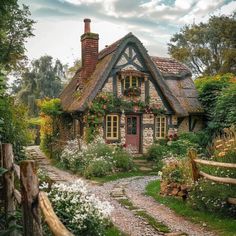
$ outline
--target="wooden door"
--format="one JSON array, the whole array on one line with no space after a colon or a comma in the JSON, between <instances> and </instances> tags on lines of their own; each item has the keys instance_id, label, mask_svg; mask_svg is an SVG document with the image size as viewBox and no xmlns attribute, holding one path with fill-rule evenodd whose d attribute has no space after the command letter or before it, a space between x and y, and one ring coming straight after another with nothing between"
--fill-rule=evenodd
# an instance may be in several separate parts
<instances>
[{"instance_id":1,"label":"wooden door","mask_svg":"<svg viewBox=\"0 0 236 236\"><path fill-rule=\"evenodd\" d=\"M126 118L126 146L131 149L132 149L133 152L138 153L140 152L140 116L134 115L127 115Z\"/></svg>"}]
</instances>

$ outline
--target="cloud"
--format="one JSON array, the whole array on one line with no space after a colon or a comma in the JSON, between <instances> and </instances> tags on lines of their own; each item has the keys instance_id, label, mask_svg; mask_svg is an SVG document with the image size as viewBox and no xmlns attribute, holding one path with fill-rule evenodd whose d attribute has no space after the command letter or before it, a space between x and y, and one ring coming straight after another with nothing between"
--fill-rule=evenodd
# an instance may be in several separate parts
<instances>
[{"instance_id":1,"label":"cloud","mask_svg":"<svg viewBox=\"0 0 236 236\"><path fill-rule=\"evenodd\" d=\"M127 33L131 31L138 36L148 49L151 54L166 55L167 51L167 44L174 33L178 32L180 28L186 24L190 24L194 22L198 23L202 21L205 22L209 19L210 15L219 14L231 14L236 8L236 1L230 0L137 0L19 0L19 2L29 5L33 18L39 22L36 26L36 35L29 47L35 47L44 48L43 44L38 46L37 39L39 43L45 42L42 35L46 34L48 42L52 44L47 47L52 52L58 50L55 54L58 58L60 45L62 45L61 54L66 54L68 59L70 53L67 53L69 44L70 48L76 41L78 45L72 47L77 49L75 50L80 50L79 41L79 37L83 29L83 18L92 18L92 31L100 34L100 42L102 46L118 39ZM49 34L45 31L50 30L47 25L57 29ZM77 32L77 40L69 40L70 37L75 37L74 32ZM54 40L58 41L56 45L52 45ZM37 55L41 52L37 49ZM50 23L54 22L53 26Z\"/></svg>"}]
</instances>

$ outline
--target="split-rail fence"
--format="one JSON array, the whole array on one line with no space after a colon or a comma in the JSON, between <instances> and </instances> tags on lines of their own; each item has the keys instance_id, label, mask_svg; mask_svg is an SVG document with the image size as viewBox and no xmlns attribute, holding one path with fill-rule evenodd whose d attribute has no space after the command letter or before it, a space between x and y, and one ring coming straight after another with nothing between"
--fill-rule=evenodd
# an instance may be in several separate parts
<instances>
[{"instance_id":1,"label":"split-rail fence","mask_svg":"<svg viewBox=\"0 0 236 236\"><path fill-rule=\"evenodd\" d=\"M20 162L20 165L15 164L12 146L11 144L0 144L0 165L5 171L1 178L2 182L0 199L4 206L4 212L6 219L11 219L7 227L14 226L16 223L13 216L16 210L17 204L21 206L23 221L23 236L43 236L42 225L42 219L41 212L43 215L44 219L53 235L60 236L74 236L66 228L56 215L46 193L42 191L39 191L39 181L37 175L36 164L34 160L25 160ZM10 236L18 236L17 230L13 230L10 234ZM17 188L16 179L18 179L20 183L20 187Z\"/></svg>"}]
</instances>

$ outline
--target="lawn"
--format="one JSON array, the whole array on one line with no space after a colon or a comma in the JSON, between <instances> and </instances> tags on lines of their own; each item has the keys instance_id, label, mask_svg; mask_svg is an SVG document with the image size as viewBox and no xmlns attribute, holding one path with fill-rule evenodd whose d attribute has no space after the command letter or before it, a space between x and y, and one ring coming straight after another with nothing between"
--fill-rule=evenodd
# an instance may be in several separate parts
<instances>
[{"instance_id":1,"label":"lawn","mask_svg":"<svg viewBox=\"0 0 236 236\"><path fill-rule=\"evenodd\" d=\"M153 181L148 184L146 188L146 195L152 196L155 200L167 206L173 210L178 214L183 216L188 219L196 223L200 223L201 224L205 223L209 229L217 231L218 234L224 236L236 236L236 219L229 218L225 216L214 214L212 213L195 210L185 202L182 201L182 199L178 199L173 197L164 197L159 195L160 189L160 182L158 179L157 181Z\"/></svg>"}]
</instances>

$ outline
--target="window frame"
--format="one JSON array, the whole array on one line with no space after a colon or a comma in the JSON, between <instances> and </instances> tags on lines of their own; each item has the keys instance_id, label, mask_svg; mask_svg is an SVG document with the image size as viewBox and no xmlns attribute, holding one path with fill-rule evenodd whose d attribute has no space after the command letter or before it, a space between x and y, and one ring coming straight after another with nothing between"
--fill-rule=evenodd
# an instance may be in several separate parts
<instances>
[{"instance_id":1,"label":"window frame","mask_svg":"<svg viewBox=\"0 0 236 236\"><path fill-rule=\"evenodd\" d=\"M106 126L105 133L106 140L118 140L119 138L119 123L120 125L119 115L117 114L107 114L105 118L105 122ZM108 120L109 116L111 119L111 123L110 130L111 136L108 136ZM115 126L117 128L116 135L114 135L114 130ZM117 118L116 123L116 125L114 125L114 117L116 117Z\"/></svg>"},{"instance_id":2,"label":"window frame","mask_svg":"<svg viewBox=\"0 0 236 236\"><path fill-rule=\"evenodd\" d=\"M133 75L130 75L126 76L123 80L123 86L124 90L127 89L132 88L130 87L139 88L139 79L140 77ZM132 87L133 82L133 80L135 80L135 84L137 85L133 86ZM128 81L129 83L129 87L126 88L126 85Z\"/></svg>"},{"instance_id":3,"label":"window frame","mask_svg":"<svg viewBox=\"0 0 236 236\"><path fill-rule=\"evenodd\" d=\"M155 138L157 139L161 139L166 138L167 132L167 117L163 115L158 115L160 116L155 116ZM164 125L163 122L163 118L164 120ZM163 127L164 129L164 134L163 131ZM159 119L159 123L158 120L157 119ZM159 127L158 125L159 124Z\"/></svg>"}]
</instances>

